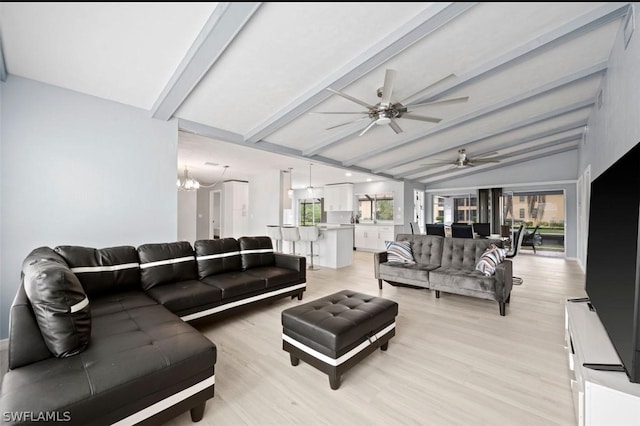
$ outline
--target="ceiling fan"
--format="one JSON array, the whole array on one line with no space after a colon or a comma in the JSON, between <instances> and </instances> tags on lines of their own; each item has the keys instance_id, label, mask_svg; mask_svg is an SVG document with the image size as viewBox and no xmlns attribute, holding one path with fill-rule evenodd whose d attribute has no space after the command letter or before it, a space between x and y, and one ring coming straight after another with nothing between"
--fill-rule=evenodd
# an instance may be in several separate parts
<instances>
[{"instance_id":1,"label":"ceiling fan","mask_svg":"<svg viewBox=\"0 0 640 426\"><path fill-rule=\"evenodd\" d=\"M494 157L499 152L490 152L471 158L467 156L465 149L459 149L457 158L454 161L448 160L439 161L423 164L423 166L433 166L433 167L445 165L450 165L455 168L472 167L482 164L495 163L499 163L502 157Z\"/></svg>"},{"instance_id":2,"label":"ceiling fan","mask_svg":"<svg viewBox=\"0 0 640 426\"><path fill-rule=\"evenodd\" d=\"M370 120L369 125L358 135L362 136L375 125L389 125L396 134L403 132L401 128L395 120L400 118L437 123L443 119L434 117L413 114L412 109L420 107L430 105L455 103L468 101L468 97L462 97L415 104L403 104L406 100L415 96L415 94L397 102L392 102L393 89L397 73L397 71L392 69L387 69L385 73L384 85L376 91L380 101L374 105L368 103L345 93L331 88L326 89L331 92L367 108L367 111L355 112L313 112L319 114L359 114L365 116L358 119L343 123L327 128L327 130L349 124L366 119ZM455 75L451 74L421 90L418 94L454 76Z\"/></svg>"}]
</instances>

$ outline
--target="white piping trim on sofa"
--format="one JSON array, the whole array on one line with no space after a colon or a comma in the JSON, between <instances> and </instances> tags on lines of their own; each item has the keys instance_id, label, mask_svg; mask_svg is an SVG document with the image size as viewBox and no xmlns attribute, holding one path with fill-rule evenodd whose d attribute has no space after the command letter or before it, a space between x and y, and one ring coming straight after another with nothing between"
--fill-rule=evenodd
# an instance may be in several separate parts
<instances>
[{"instance_id":1,"label":"white piping trim on sofa","mask_svg":"<svg viewBox=\"0 0 640 426\"><path fill-rule=\"evenodd\" d=\"M102 266L77 267L71 268L71 272L78 273L106 272L118 271L119 270L135 268L139 268L140 264L138 263L129 263L125 264L114 265Z\"/></svg>"},{"instance_id":2,"label":"white piping trim on sofa","mask_svg":"<svg viewBox=\"0 0 640 426\"><path fill-rule=\"evenodd\" d=\"M166 398L131 415L113 424L113 426L117 426L134 425L178 403L215 384L215 374L202 381Z\"/></svg>"},{"instance_id":3,"label":"white piping trim on sofa","mask_svg":"<svg viewBox=\"0 0 640 426\"><path fill-rule=\"evenodd\" d=\"M198 261L203 260L207 260L221 258L238 255L240 255L240 251L235 251L231 252L227 252L218 254L214 254L201 256L197 256L196 258Z\"/></svg>"},{"instance_id":4,"label":"white piping trim on sofa","mask_svg":"<svg viewBox=\"0 0 640 426\"><path fill-rule=\"evenodd\" d=\"M183 262L191 261L195 261L195 256L188 256L186 257L176 258L157 261L140 264L140 268L143 269L156 266L173 264Z\"/></svg>"},{"instance_id":5,"label":"white piping trim on sofa","mask_svg":"<svg viewBox=\"0 0 640 426\"><path fill-rule=\"evenodd\" d=\"M254 296L244 299L232 302L209 309L191 314L180 317L184 321L189 321L229 309L273 296L291 291L297 289L306 288L306 283L296 285Z\"/></svg>"},{"instance_id":6,"label":"white piping trim on sofa","mask_svg":"<svg viewBox=\"0 0 640 426\"><path fill-rule=\"evenodd\" d=\"M245 254L264 253L272 253L273 251L273 249L252 249L248 250L241 250L240 254Z\"/></svg>"},{"instance_id":7,"label":"white piping trim on sofa","mask_svg":"<svg viewBox=\"0 0 640 426\"><path fill-rule=\"evenodd\" d=\"M89 305L89 301L88 297L84 296L86 297L81 301L80 302L75 304L70 307L70 313L74 313L79 311Z\"/></svg>"},{"instance_id":8,"label":"white piping trim on sofa","mask_svg":"<svg viewBox=\"0 0 640 426\"><path fill-rule=\"evenodd\" d=\"M339 357L335 359L321 353L314 349L299 342L283 333L282 338L287 342L317 359L327 364L334 366L338 366L354 356L391 331L395 328L395 322L394 322L383 329L351 350Z\"/></svg>"}]
</instances>

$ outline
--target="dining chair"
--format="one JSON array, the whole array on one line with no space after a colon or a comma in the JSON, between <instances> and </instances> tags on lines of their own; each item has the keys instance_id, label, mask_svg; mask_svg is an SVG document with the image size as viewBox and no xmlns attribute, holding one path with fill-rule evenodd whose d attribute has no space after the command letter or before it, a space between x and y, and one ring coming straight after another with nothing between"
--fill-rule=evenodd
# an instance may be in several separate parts
<instances>
[{"instance_id":1,"label":"dining chair","mask_svg":"<svg viewBox=\"0 0 640 426\"><path fill-rule=\"evenodd\" d=\"M473 238L473 229L472 225L466 224L459 224L453 223L451 226L452 237L457 238Z\"/></svg>"},{"instance_id":2,"label":"dining chair","mask_svg":"<svg viewBox=\"0 0 640 426\"><path fill-rule=\"evenodd\" d=\"M429 235L438 235L444 237L445 237L445 229L444 224L427 224L429 223L425 224L426 228L426 234Z\"/></svg>"}]
</instances>

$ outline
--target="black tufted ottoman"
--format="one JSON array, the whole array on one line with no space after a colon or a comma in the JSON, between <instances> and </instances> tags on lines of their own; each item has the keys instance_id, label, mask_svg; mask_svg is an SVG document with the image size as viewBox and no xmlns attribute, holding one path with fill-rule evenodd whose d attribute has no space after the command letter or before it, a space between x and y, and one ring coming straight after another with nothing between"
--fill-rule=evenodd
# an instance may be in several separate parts
<instances>
[{"instance_id":1,"label":"black tufted ottoman","mask_svg":"<svg viewBox=\"0 0 640 426\"><path fill-rule=\"evenodd\" d=\"M387 349L389 339L395 335L395 318L398 313L398 303L386 299L348 290L340 292L282 311L283 341L283 349L290 354L291 363L294 367L302 360L328 374L331 388L335 390L339 388L341 375L379 347L383 350Z\"/></svg>"}]
</instances>

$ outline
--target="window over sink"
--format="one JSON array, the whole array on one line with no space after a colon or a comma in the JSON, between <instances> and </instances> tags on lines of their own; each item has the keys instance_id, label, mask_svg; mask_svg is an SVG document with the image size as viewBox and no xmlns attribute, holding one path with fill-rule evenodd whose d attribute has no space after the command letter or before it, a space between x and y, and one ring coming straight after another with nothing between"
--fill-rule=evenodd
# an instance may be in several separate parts
<instances>
[{"instance_id":1,"label":"window over sink","mask_svg":"<svg viewBox=\"0 0 640 426\"><path fill-rule=\"evenodd\" d=\"M390 193L366 194L358 194L358 207L359 223L393 223L394 217L394 195L391 191Z\"/></svg>"}]
</instances>

